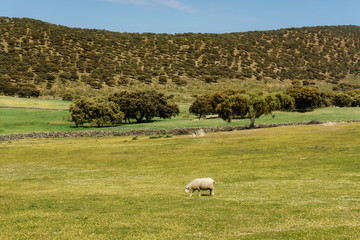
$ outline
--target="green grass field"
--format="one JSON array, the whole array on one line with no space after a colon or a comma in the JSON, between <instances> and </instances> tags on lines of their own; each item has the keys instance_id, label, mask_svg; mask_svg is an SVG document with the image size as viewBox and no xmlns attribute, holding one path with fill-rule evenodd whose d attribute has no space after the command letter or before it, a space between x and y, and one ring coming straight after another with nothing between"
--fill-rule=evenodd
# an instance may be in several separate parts
<instances>
[{"instance_id":1,"label":"green grass field","mask_svg":"<svg viewBox=\"0 0 360 240\"><path fill-rule=\"evenodd\" d=\"M19 108L0 108L0 134L24 133L35 132L79 131L91 130L96 131L126 131L142 129L167 129L193 127L231 126L236 125L249 125L249 119L236 119L228 123L219 118L215 119L202 119L198 121L195 116L183 113L171 119L156 119L152 122L136 124L124 124L120 126L99 128L95 127L82 127L76 128L74 123L69 122L70 115L68 111L64 110L27 109ZM278 123L301 122L314 120L327 121L356 120L360 120L360 108L324 108L322 109L317 109L311 112L302 113L294 112L273 112L274 118L272 115L262 116L256 120L256 124L264 123L268 124L273 123ZM190 106L182 106L183 111Z\"/></svg>"},{"instance_id":2,"label":"green grass field","mask_svg":"<svg viewBox=\"0 0 360 240\"><path fill-rule=\"evenodd\" d=\"M249 119L234 119L230 124L219 118L215 119L205 119L197 120L195 116L188 113L189 105L180 105L181 114L171 119L156 119L152 122L124 124L120 126L99 128L97 127L82 127L76 128L74 123L70 122L70 115L68 108L71 102L55 100L33 99L26 99L0 96L0 135L16 133L45 132L72 131L125 131L145 129L155 130L194 127L234 126L235 125L249 125ZM262 116L256 120L256 124L261 124L301 122L314 120L325 121L337 121L360 120L360 108L324 108L305 113L293 112L273 112L273 115Z\"/></svg>"},{"instance_id":3,"label":"green grass field","mask_svg":"<svg viewBox=\"0 0 360 240\"><path fill-rule=\"evenodd\" d=\"M208 134L204 137L175 136L168 138L152 139L142 135L135 140L130 137L33 139L0 143L0 239L360 239L360 123L339 123L332 126L313 125L239 131L224 133ZM184 191L185 185L196 177L211 177L217 181L214 197L204 196L189 197Z\"/></svg>"}]
</instances>

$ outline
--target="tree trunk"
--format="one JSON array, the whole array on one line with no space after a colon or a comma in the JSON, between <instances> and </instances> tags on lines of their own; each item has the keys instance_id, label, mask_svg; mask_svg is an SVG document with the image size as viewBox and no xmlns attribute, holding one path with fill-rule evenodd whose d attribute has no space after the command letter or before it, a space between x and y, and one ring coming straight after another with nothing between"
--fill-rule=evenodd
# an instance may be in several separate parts
<instances>
[{"instance_id":1,"label":"tree trunk","mask_svg":"<svg viewBox=\"0 0 360 240\"><path fill-rule=\"evenodd\" d=\"M250 116L250 124L249 128L251 129L255 127L255 124L256 116Z\"/></svg>"},{"instance_id":2,"label":"tree trunk","mask_svg":"<svg viewBox=\"0 0 360 240\"><path fill-rule=\"evenodd\" d=\"M251 129L255 127L256 113L253 107L254 106L250 106L249 108L249 112L248 112L250 119L250 124L249 128Z\"/></svg>"},{"instance_id":3,"label":"tree trunk","mask_svg":"<svg viewBox=\"0 0 360 240\"><path fill-rule=\"evenodd\" d=\"M135 116L135 118L138 123L142 122L143 119L145 114L143 113L141 113L140 116Z\"/></svg>"}]
</instances>

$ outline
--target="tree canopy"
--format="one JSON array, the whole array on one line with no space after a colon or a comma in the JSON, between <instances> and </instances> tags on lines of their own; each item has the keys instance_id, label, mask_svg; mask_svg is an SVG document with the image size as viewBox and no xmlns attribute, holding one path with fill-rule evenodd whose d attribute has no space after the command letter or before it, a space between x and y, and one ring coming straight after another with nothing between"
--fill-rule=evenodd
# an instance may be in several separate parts
<instances>
[{"instance_id":1,"label":"tree canopy","mask_svg":"<svg viewBox=\"0 0 360 240\"><path fill-rule=\"evenodd\" d=\"M230 122L233 118L238 117L243 118L248 117L250 120L250 127L253 128L255 123L256 118L258 118L262 115L270 114L273 110L286 110L293 109L294 105L293 99L289 96L285 94L269 95L265 95L261 92L251 92L243 90L226 90L207 95L199 96L190 107L190 112L196 114L200 117L206 112L207 114L214 113L218 114L223 120Z\"/></svg>"},{"instance_id":2,"label":"tree canopy","mask_svg":"<svg viewBox=\"0 0 360 240\"><path fill-rule=\"evenodd\" d=\"M322 101L321 95L320 91L316 88L312 87L304 87L300 88L296 87L288 90L286 92L289 96L293 97L295 101L295 107L296 109L305 111L306 110L321 107Z\"/></svg>"},{"instance_id":3,"label":"tree canopy","mask_svg":"<svg viewBox=\"0 0 360 240\"><path fill-rule=\"evenodd\" d=\"M112 95L106 98L96 98L90 99L82 97L71 104L69 111L70 111L72 119L77 126L82 126L87 123L91 126L96 126L100 127L107 126L112 126L117 124L121 124L123 120L130 122L134 118L138 123L144 120L149 121L155 117L164 118L162 119L170 118L180 113L178 105L170 101L172 97L168 97L161 93L151 90L149 91L123 91Z\"/></svg>"},{"instance_id":4,"label":"tree canopy","mask_svg":"<svg viewBox=\"0 0 360 240\"><path fill-rule=\"evenodd\" d=\"M266 115L270 113L275 110L280 110L281 106L279 99L275 97L270 95L264 96L262 92L249 92L241 94L233 95L228 96L224 101L218 104L216 111L222 119L229 122L235 117L239 117L243 118L247 116L250 120L250 128L254 128L256 118L258 118L262 115Z\"/></svg>"},{"instance_id":5,"label":"tree canopy","mask_svg":"<svg viewBox=\"0 0 360 240\"><path fill-rule=\"evenodd\" d=\"M74 103L70 105L70 109L69 110L71 114L72 120L78 126L83 126L85 123L89 123L90 126L96 126L100 127L107 126L112 126L117 124L121 124L123 119L124 115L120 110L120 107L113 102L108 101L103 98L89 99L82 97Z\"/></svg>"},{"instance_id":6,"label":"tree canopy","mask_svg":"<svg viewBox=\"0 0 360 240\"><path fill-rule=\"evenodd\" d=\"M210 95L202 95L197 97L190 107L189 110L190 113L198 115L199 119L204 116L208 114L212 114L214 112L211 103L210 99Z\"/></svg>"},{"instance_id":7,"label":"tree canopy","mask_svg":"<svg viewBox=\"0 0 360 240\"><path fill-rule=\"evenodd\" d=\"M171 101L171 97L166 97L163 93L159 93L153 90L140 90L136 91L123 91L115 94L109 97L109 100L117 104L124 113L125 115L124 119L129 121L134 118L138 123L144 120L149 121L155 117L164 118L162 119L170 118L177 115L180 111L178 105L172 102Z\"/></svg>"}]
</instances>

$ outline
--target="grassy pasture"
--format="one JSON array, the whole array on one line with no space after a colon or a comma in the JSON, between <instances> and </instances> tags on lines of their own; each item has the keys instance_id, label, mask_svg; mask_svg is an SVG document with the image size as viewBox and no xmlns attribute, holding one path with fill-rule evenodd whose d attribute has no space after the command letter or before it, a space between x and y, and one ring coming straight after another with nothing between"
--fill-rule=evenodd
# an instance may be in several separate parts
<instances>
[{"instance_id":1,"label":"grassy pasture","mask_svg":"<svg viewBox=\"0 0 360 240\"><path fill-rule=\"evenodd\" d=\"M76 128L74 123L69 122L71 118L68 109L71 102L56 100L34 99L28 99L0 96L0 134L24 133L35 132L79 131L91 130L94 131L126 131L144 129L167 129L193 127L206 127L221 126L244 125L249 125L249 119L234 119L230 124L219 118L215 119L202 119L198 121L195 116L188 113L189 105L180 105L181 114L171 119L166 120L155 118L153 122L142 123L124 124L120 126L99 128L95 127L84 127ZM301 122L314 120L325 121L360 120L360 108L323 108L304 113L294 112L283 112L275 111L272 115L262 116L256 120L256 124L264 123L266 124L277 123Z\"/></svg>"},{"instance_id":2,"label":"grassy pasture","mask_svg":"<svg viewBox=\"0 0 360 240\"><path fill-rule=\"evenodd\" d=\"M84 127L76 128L74 124L69 122L70 113L66 110L56 110L12 108L0 108L0 134L39 132L74 131L83 131L87 130L100 131L125 131L143 129L167 129L191 127L205 127L220 126L243 125L249 125L249 119L234 119L230 124L219 118L215 119L207 119L195 120L195 116L185 113L189 106L181 106L183 113L171 119L155 119L151 122L137 124L124 124L120 126L99 128L95 127ZM265 123L267 124L276 123L301 122L314 120L327 121L354 120L360 119L360 108L324 108L322 109L317 109L311 112L302 113L296 112L273 112L274 118L272 115L262 116L256 120L256 124Z\"/></svg>"},{"instance_id":3,"label":"grassy pasture","mask_svg":"<svg viewBox=\"0 0 360 240\"><path fill-rule=\"evenodd\" d=\"M135 141L130 137L78 138L22 140L0 143L0 239L356 239L360 238L360 123L340 123L332 126L313 125L250 130L225 133L208 134L204 137L174 136L170 138L152 139L141 135ZM213 177L217 182L214 196L190 197L184 191L186 184L196 177Z\"/></svg>"},{"instance_id":4,"label":"grassy pasture","mask_svg":"<svg viewBox=\"0 0 360 240\"><path fill-rule=\"evenodd\" d=\"M0 107L24 108L48 109L57 109L68 110L69 106L72 102L68 101L56 100L38 99L30 98L20 98L16 97L0 96Z\"/></svg>"}]
</instances>

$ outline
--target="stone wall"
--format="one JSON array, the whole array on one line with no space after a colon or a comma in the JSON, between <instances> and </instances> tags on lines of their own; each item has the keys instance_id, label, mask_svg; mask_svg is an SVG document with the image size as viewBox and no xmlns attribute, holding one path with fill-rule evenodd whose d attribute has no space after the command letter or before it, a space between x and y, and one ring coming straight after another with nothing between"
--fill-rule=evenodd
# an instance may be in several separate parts
<instances>
[{"instance_id":1,"label":"stone wall","mask_svg":"<svg viewBox=\"0 0 360 240\"><path fill-rule=\"evenodd\" d=\"M191 135L200 129L203 129L205 133L218 132L222 132L240 130L249 129L249 126L225 126L223 127L214 127L192 128L183 128L167 130L163 129L159 130L151 130L147 129L143 130L121 131L78 131L56 132L38 132L18 134L0 135L0 141L10 141L22 139L47 138L53 138L76 137L95 137L118 136L127 136L150 135ZM254 127L257 128L267 128L285 126L301 125L318 124L324 124L325 122L318 121L314 121L295 123L271 124L259 124ZM354 121L342 121L345 122L360 122L360 120L356 120Z\"/></svg>"}]
</instances>

